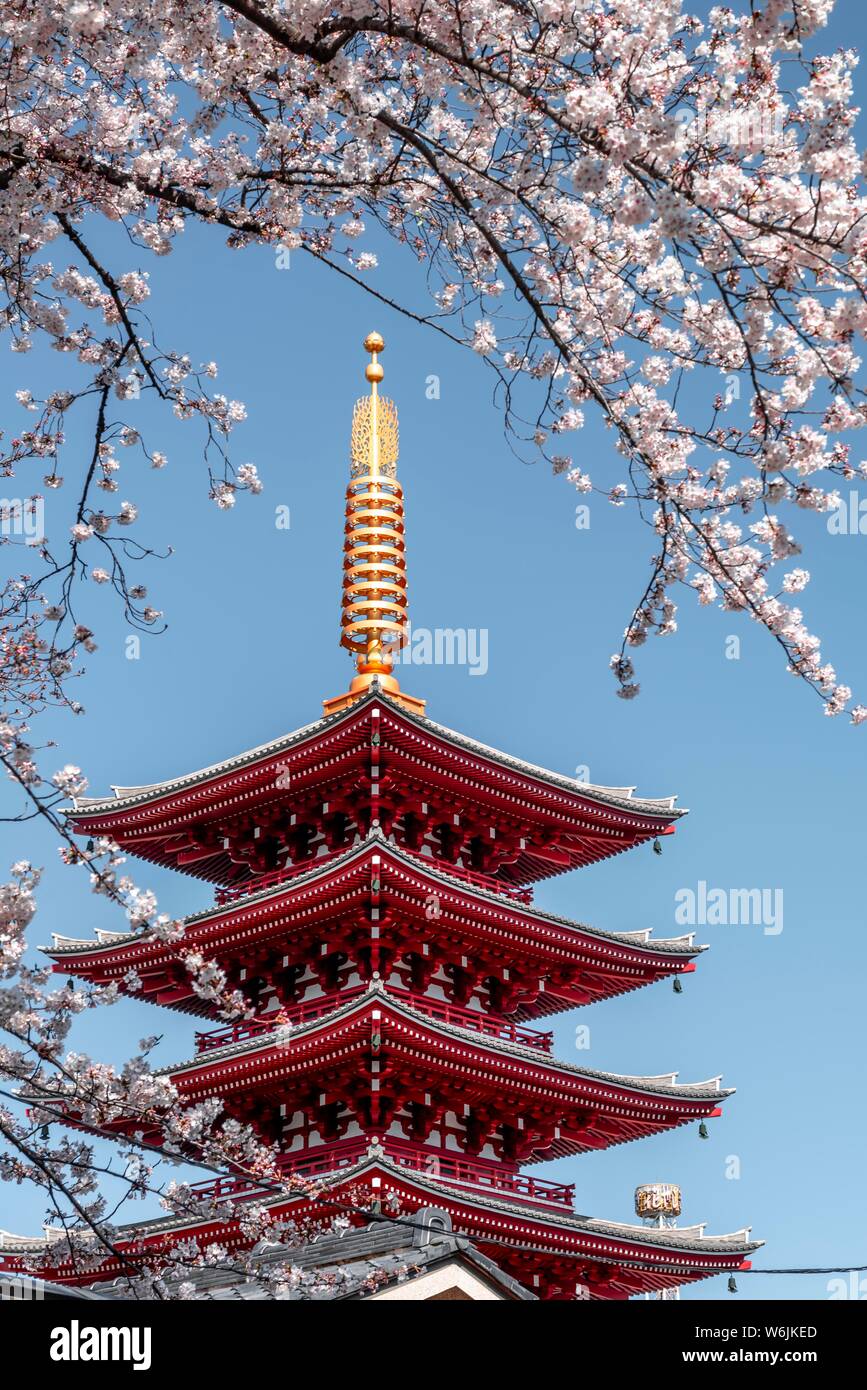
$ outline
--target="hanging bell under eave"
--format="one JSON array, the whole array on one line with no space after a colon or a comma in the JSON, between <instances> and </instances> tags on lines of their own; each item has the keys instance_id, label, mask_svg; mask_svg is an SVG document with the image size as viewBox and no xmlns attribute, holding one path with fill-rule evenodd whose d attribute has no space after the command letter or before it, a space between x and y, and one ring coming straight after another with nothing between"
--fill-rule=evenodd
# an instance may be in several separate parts
<instances>
[{"instance_id":1,"label":"hanging bell under eave","mask_svg":"<svg viewBox=\"0 0 867 1390\"><path fill-rule=\"evenodd\" d=\"M676 994L680 994L683 992L683 988L682 983L679 977L675 977L673 981L673 992Z\"/></svg>"},{"instance_id":2,"label":"hanging bell under eave","mask_svg":"<svg viewBox=\"0 0 867 1390\"><path fill-rule=\"evenodd\" d=\"M728 1280L727 1288L729 1293L733 1294L738 1292L738 1289L735 1278L732 1274Z\"/></svg>"},{"instance_id":3,"label":"hanging bell under eave","mask_svg":"<svg viewBox=\"0 0 867 1390\"><path fill-rule=\"evenodd\" d=\"M654 853L657 855L662 855L662 847L659 839L658 838L654 840L652 848Z\"/></svg>"},{"instance_id":4,"label":"hanging bell under eave","mask_svg":"<svg viewBox=\"0 0 867 1390\"><path fill-rule=\"evenodd\" d=\"M699 1129L698 1131L700 1139L705 1140L709 1138L709 1133L705 1122L701 1121L699 1125Z\"/></svg>"}]
</instances>

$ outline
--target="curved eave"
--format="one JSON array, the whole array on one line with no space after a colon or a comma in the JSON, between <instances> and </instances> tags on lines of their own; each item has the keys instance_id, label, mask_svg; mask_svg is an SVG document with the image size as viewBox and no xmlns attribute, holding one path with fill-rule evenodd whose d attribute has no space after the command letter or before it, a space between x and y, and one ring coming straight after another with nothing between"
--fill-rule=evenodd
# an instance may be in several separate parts
<instances>
[{"instance_id":1,"label":"curved eave","mask_svg":"<svg viewBox=\"0 0 867 1390\"><path fill-rule=\"evenodd\" d=\"M701 1224L683 1228L651 1228L630 1223L613 1222L576 1213L563 1214L528 1208L518 1203L510 1203L491 1195L459 1192L447 1182L425 1173L412 1172L392 1161L385 1152L373 1156L369 1153L363 1164L374 1164L410 1185L473 1207L483 1207L510 1213L541 1227L579 1231L605 1239L629 1241L635 1245L655 1250L693 1254L699 1251L710 1254L730 1254L740 1259L760 1248L765 1242L750 1240L750 1227L727 1235L707 1236ZM337 1177L342 1183L350 1180L350 1171L343 1169Z\"/></svg>"},{"instance_id":2,"label":"curved eave","mask_svg":"<svg viewBox=\"0 0 867 1390\"><path fill-rule=\"evenodd\" d=\"M652 1077L641 1077L606 1073L547 1058L541 1060L537 1050L520 1044L494 1038L431 1018L391 995L380 985L373 985L362 995L326 1014L288 1031L280 1028L207 1052L205 1061L201 1056L158 1070L155 1074L165 1076L176 1082L179 1077L192 1073L203 1077L238 1059L259 1055L286 1054L296 1042L323 1035L323 1039L356 1016L362 1017L374 1008L388 1010L429 1036L451 1038L496 1061L516 1060L526 1065L526 1074L539 1079L539 1083L559 1077L583 1081L594 1087L610 1087L624 1098L634 1097L637 1101L694 1102L696 1106L695 1118L706 1112L699 1107L712 1106L733 1094L735 1090L721 1088L719 1076L697 1084L675 1082L676 1073Z\"/></svg>"},{"instance_id":3,"label":"curved eave","mask_svg":"<svg viewBox=\"0 0 867 1390\"><path fill-rule=\"evenodd\" d=\"M72 828L82 833L106 833L117 826L125 813L166 802L165 813L177 810L170 800L191 790L270 763L278 757L359 721L378 704L399 724L488 764L493 771L505 771L525 778L528 782L570 793L580 803L615 809L666 826L687 813L684 809L675 807L676 797L636 798L630 788L612 788L585 783L520 760L421 716L413 715L373 684L369 693L345 710L326 717L271 742L195 772L147 786L114 788L115 796L100 798L74 797L73 807L66 814Z\"/></svg>"},{"instance_id":4,"label":"curved eave","mask_svg":"<svg viewBox=\"0 0 867 1390\"><path fill-rule=\"evenodd\" d=\"M321 1206L326 1214L344 1190L349 1198L358 1185L379 1183L409 1198L412 1209L435 1204L449 1210L457 1232L479 1243L511 1250L543 1249L552 1257L588 1259L628 1272L640 1271L672 1283L689 1281L735 1270L765 1242L750 1239L750 1228L726 1235L705 1235L702 1226L662 1230L568 1213L550 1213L525 1207L488 1194L467 1194L427 1174L412 1173L392 1161L374 1145L358 1162L335 1173L322 1175L317 1183L322 1193L330 1195ZM165 1216L118 1229L117 1240L120 1247L164 1249L180 1238L209 1243L217 1239L230 1250L244 1244L237 1220L210 1215L198 1217ZM47 1251L44 1238L0 1236L0 1261L39 1257ZM114 1276L117 1262L110 1259L84 1276L58 1262L57 1277L68 1283L94 1283ZM276 1215L289 1215L309 1198L292 1194L281 1194L263 1202L261 1195L250 1198ZM243 1209L243 1197L236 1204Z\"/></svg>"},{"instance_id":5,"label":"curved eave","mask_svg":"<svg viewBox=\"0 0 867 1390\"><path fill-rule=\"evenodd\" d=\"M690 934L677 938L653 940L648 931L613 933L546 912L452 875L420 856L411 856L389 842L378 832L373 832L349 850L314 864L309 871L229 903L187 916L182 922L191 939L205 946L205 936L230 926L269 902L282 907L320 881L323 886L357 862L376 852L391 858L401 871L447 889L450 893L495 908L504 917L512 916L531 930L542 925L575 936L575 948L583 942L623 950L623 961L660 967L670 964L671 957L688 961L708 948L694 943ZM80 941L55 934L51 946L40 948L56 962L74 963L74 957L91 957L95 965L120 952L127 956L132 948L137 954L129 957L129 964L147 954L147 947L161 948L162 943L149 934L98 932L96 939Z\"/></svg>"}]
</instances>

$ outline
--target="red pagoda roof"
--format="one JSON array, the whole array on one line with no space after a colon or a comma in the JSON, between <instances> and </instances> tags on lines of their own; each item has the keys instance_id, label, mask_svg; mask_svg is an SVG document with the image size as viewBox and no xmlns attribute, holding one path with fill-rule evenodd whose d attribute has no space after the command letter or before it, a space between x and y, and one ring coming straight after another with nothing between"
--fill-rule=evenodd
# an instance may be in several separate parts
<instances>
[{"instance_id":1,"label":"red pagoda roof","mask_svg":"<svg viewBox=\"0 0 867 1390\"><path fill-rule=\"evenodd\" d=\"M342 843L377 820L387 828L400 821L399 835L409 842L435 829L455 865L475 855L486 873L512 884L523 884L596 861L669 832L682 813L671 798L635 798L632 789L595 786L536 767L474 741L402 706L375 683L354 703L291 734L194 773L148 786L114 789L114 798L77 798L68 818L74 831L110 836L134 855L221 883L240 882L279 864L281 856L309 858L318 842Z\"/></svg>"},{"instance_id":2,"label":"red pagoda roof","mask_svg":"<svg viewBox=\"0 0 867 1390\"><path fill-rule=\"evenodd\" d=\"M674 1074L646 1077L611 1074L553 1060L534 1047L434 1017L411 999L393 996L376 980L364 993L291 1030L284 1026L216 1048L157 1073L169 1077L185 1105L219 1095L229 1115L256 1124L270 1140L287 1138L280 1117L304 1111L319 1130L322 1143L339 1136L349 1123L358 1122L366 1132L386 1132L408 1106L466 1117L466 1152L473 1155L490 1142L506 1145L507 1129L512 1160L531 1162L604 1148L719 1114L719 1102L734 1092L720 1088L720 1078L683 1085ZM141 1121L136 1116L113 1125L119 1132L143 1130ZM160 1143L156 1132L146 1142Z\"/></svg>"},{"instance_id":3,"label":"red pagoda roof","mask_svg":"<svg viewBox=\"0 0 867 1390\"><path fill-rule=\"evenodd\" d=\"M208 1214L188 1218L167 1216L119 1228L117 1243L127 1258L109 1257L86 1274L62 1256L52 1265L43 1260L47 1239L14 1236L0 1231L0 1268L12 1273L37 1259L46 1276L74 1286L114 1278L128 1272L129 1258L146 1253L150 1256L182 1240L195 1240L203 1248L216 1241L230 1253L249 1244L240 1221L247 1200L266 1205L275 1216L294 1216L301 1205L306 1216L328 1220L339 1210L358 1206L363 1188L376 1200L397 1199L403 1216L433 1205L450 1213L455 1231L470 1238L484 1253L544 1297L573 1299L577 1285L588 1289L590 1299L623 1299L738 1270L763 1242L751 1240L749 1227L727 1235L706 1236L702 1225L665 1229L601 1220L574 1213L533 1209L498 1194L464 1193L432 1173L409 1169L373 1143L336 1171L328 1172L316 1167L318 1195L266 1197L254 1186L238 1199L239 1216L235 1219ZM203 1185L200 1194L203 1201L211 1196ZM57 1245L63 1246L62 1233L56 1232Z\"/></svg>"},{"instance_id":4,"label":"red pagoda roof","mask_svg":"<svg viewBox=\"0 0 867 1390\"><path fill-rule=\"evenodd\" d=\"M376 926L380 962L388 950L397 970L411 976L407 959L454 967L471 952L480 954L479 972L498 970L509 978L515 997L511 1011L518 1018L530 1018L610 997L693 968L690 960L706 948L694 944L692 935L652 941L649 930L612 933L543 912L513 895L445 870L437 861L399 849L375 829L348 851L332 853L262 889L237 892L232 899L185 919L183 943L228 966L235 961L255 962L264 970L262 952L280 950L270 971L281 975L296 962L319 957L321 943L370 969L371 926ZM143 982L141 997L199 1014L215 1014L214 1005L197 996L173 946L151 933L97 933L96 940L78 941L55 934L48 952L63 971L101 983L119 982L133 968ZM436 900L436 931L431 931L430 902Z\"/></svg>"}]
</instances>

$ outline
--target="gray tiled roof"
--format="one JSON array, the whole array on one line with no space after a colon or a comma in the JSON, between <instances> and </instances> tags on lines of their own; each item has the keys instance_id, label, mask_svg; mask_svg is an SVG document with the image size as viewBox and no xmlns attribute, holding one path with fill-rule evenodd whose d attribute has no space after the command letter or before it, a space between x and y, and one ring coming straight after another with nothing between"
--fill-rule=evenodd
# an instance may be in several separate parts
<instances>
[{"instance_id":1,"label":"gray tiled roof","mask_svg":"<svg viewBox=\"0 0 867 1390\"><path fill-rule=\"evenodd\" d=\"M407 1018L423 1026L432 1026L439 1032L493 1052L511 1055L556 1073L582 1077L623 1088L676 1099L708 1099L715 1096L722 1098L735 1094L733 1089L721 1089L719 1076L699 1083L676 1083L676 1073L648 1077L614 1074L581 1067L552 1058L532 1047L494 1037L436 1019L432 1019L403 1000L391 995L381 981L373 980L364 993L309 1022L288 1029L282 1026L195 1056L186 1061L159 1069L154 1075L174 1076L185 1070L197 1068L263 1049L276 1039L282 1047L291 1046L292 1041L329 1024L341 1022L368 1004L372 998L379 998Z\"/></svg>"},{"instance_id":2,"label":"gray tiled roof","mask_svg":"<svg viewBox=\"0 0 867 1390\"><path fill-rule=\"evenodd\" d=\"M224 1301L254 1301L269 1297L299 1300L327 1301L353 1299L404 1283L442 1265L456 1261L468 1267L487 1284L495 1286L506 1298L535 1302L535 1296L472 1245L469 1240L452 1232L450 1218L444 1210L428 1209L405 1221L385 1220L372 1222L360 1228L351 1228L338 1235L325 1235L300 1249L287 1250L276 1244L253 1250L254 1261L265 1272L289 1264L318 1280L322 1286L311 1293L288 1291L272 1295L262 1281L220 1268L193 1273L191 1277L200 1298ZM106 1297L124 1297L124 1281L119 1280ZM433 1216L444 1229L421 1228Z\"/></svg>"},{"instance_id":3,"label":"gray tiled roof","mask_svg":"<svg viewBox=\"0 0 867 1390\"><path fill-rule=\"evenodd\" d=\"M612 932L551 914L463 878L451 875L446 868L424 857L406 854L377 828L373 829L344 853L315 862L308 871L255 892L251 892L232 903L208 908L183 918L185 926L195 925L225 916L240 906L248 907L284 893L287 888L305 887L322 875L343 869L373 844L387 846L390 852L410 869L420 870L448 886L515 912L615 944L630 946L656 953L691 955L707 950L706 946L693 944L693 932L674 938L651 939L650 929L627 932ZM80 940L54 934L51 948L40 948L53 955L70 954L154 939L146 932L116 933L101 930L90 940Z\"/></svg>"},{"instance_id":4,"label":"gray tiled roof","mask_svg":"<svg viewBox=\"0 0 867 1390\"><path fill-rule=\"evenodd\" d=\"M509 1201L500 1195L456 1188L445 1180L430 1174L408 1169L392 1160L377 1143L373 1143L356 1163L316 1178L322 1188L350 1186L372 1168L377 1168L429 1194L433 1205L444 1197L463 1199L475 1207L510 1215L561 1231L566 1230L616 1240L633 1242L653 1250L667 1249L688 1254L719 1253L748 1253L761 1247L765 1242L751 1240L749 1227L725 1235L705 1236L703 1224L663 1229L590 1217L574 1212L560 1212ZM184 1217L167 1215L135 1223L130 1229L142 1238L163 1232L194 1228L202 1224L203 1216ZM0 1232L0 1254L40 1253L45 1247L45 1238L13 1236ZM285 1205L288 1194L275 1191L272 1205ZM261 1193L248 1200L262 1204ZM307 1198L289 1196L287 1200L302 1202ZM117 1238L123 1238L125 1227L116 1230Z\"/></svg>"},{"instance_id":5,"label":"gray tiled roof","mask_svg":"<svg viewBox=\"0 0 867 1390\"><path fill-rule=\"evenodd\" d=\"M355 716L360 710L377 701L391 708L422 731L440 737L469 752L489 759L518 773L544 781L590 800L621 809L673 819L685 815L686 811L675 807L676 797L635 798L632 788L615 788L581 782L511 756L420 715L412 714L393 700L374 681L369 692L348 708L322 718L277 739L200 770L158 783L132 787L113 787L114 797L75 797L72 816L100 814L127 808L209 780L261 760L287 751L298 744Z\"/></svg>"}]
</instances>

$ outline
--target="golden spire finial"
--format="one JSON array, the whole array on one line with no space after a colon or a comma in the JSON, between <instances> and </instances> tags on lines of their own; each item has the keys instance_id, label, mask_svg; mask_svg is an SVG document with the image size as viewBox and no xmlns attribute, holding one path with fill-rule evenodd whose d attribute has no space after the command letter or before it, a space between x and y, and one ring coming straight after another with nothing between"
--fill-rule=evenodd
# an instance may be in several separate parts
<instances>
[{"instance_id":1,"label":"golden spire finial","mask_svg":"<svg viewBox=\"0 0 867 1390\"><path fill-rule=\"evenodd\" d=\"M377 391L385 373L378 358L385 346L382 336L372 331L363 342L371 358L364 371L371 393L355 402L352 421L350 449L350 481L347 487L341 632L341 644L356 656L357 673L347 694L325 702L325 713L332 713L361 696L376 679L384 690L416 713L424 712L424 702L402 694L392 670L394 656L410 638L407 611L403 492L396 476L398 452L398 418L395 404Z\"/></svg>"},{"instance_id":2,"label":"golden spire finial","mask_svg":"<svg viewBox=\"0 0 867 1390\"><path fill-rule=\"evenodd\" d=\"M382 366L377 362L378 354L384 350L384 340L378 332L371 332L364 341L364 348L372 357L372 361L367 366L365 370L366 379L375 387L383 378L384 374Z\"/></svg>"},{"instance_id":3,"label":"golden spire finial","mask_svg":"<svg viewBox=\"0 0 867 1390\"><path fill-rule=\"evenodd\" d=\"M370 333L364 341L365 350L371 354L371 361L366 366L365 375L371 387L370 395L357 400L353 413L350 450L352 478L396 478L396 466L398 454L398 419L396 407L389 399L379 396L378 387L384 376L383 368L378 358L384 347L384 341L379 333Z\"/></svg>"}]
</instances>

